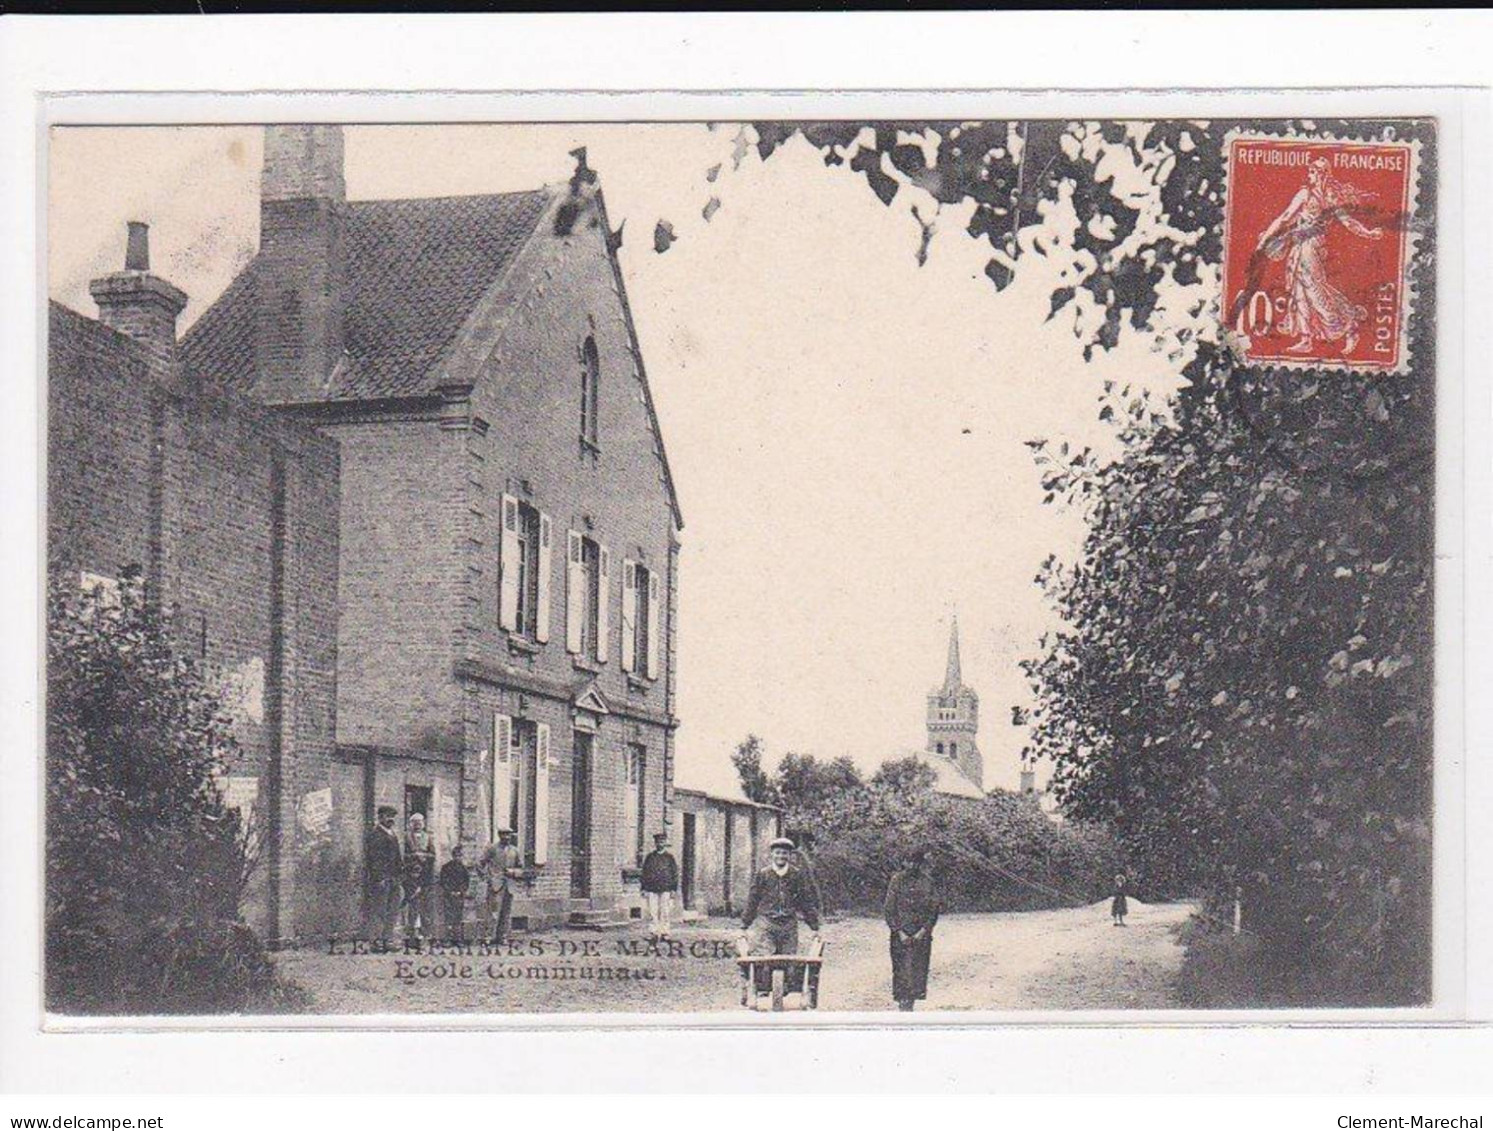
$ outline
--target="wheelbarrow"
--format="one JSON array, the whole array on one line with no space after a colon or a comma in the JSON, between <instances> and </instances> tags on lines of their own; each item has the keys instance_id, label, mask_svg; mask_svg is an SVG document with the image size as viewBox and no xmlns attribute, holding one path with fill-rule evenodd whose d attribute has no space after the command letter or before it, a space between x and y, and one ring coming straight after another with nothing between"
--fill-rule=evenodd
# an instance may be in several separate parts
<instances>
[{"instance_id":1,"label":"wheelbarrow","mask_svg":"<svg viewBox=\"0 0 1493 1131\"><path fill-rule=\"evenodd\" d=\"M810 944L809 953L798 955L739 955L737 959L741 977L741 1005L756 1012L762 1000L770 998L772 1011L780 1012L785 1010L785 998L790 994L798 994L800 1010L816 1010L824 946L822 939Z\"/></svg>"}]
</instances>

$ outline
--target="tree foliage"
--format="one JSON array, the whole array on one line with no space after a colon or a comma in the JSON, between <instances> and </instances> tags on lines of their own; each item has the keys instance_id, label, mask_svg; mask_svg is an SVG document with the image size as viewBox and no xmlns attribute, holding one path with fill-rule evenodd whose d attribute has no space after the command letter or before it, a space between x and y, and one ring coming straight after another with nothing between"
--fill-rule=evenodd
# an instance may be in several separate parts
<instances>
[{"instance_id":1,"label":"tree foliage","mask_svg":"<svg viewBox=\"0 0 1493 1131\"><path fill-rule=\"evenodd\" d=\"M884 763L868 781L846 757L822 762L808 755L786 754L770 779L773 793L783 807L785 827L814 835L814 870L828 907L872 913L880 909L889 881L914 847L928 848L949 910L971 911L1017 910L1082 905L1101 898L1120 861L1115 844L1101 829L1076 823L1056 824L1029 800L998 792L979 800L944 796L933 789L937 775L914 757Z\"/></svg>"},{"instance_id":2,"label":"tree foliage","mask_svg":"<svg viewBox=\"0 0 1493 1131\"><path fill-rule=\"evenodd\" d=\"M744 793L749 800L763 804L779 804L771 780L762 767L762 745L759 737L753 733L743 740L732 754L732 762L737 771Z\"/></svg>"},{"instance_id":3,"label":"tree foliage","mask_svg":"<svg viewBox=\"0 0 1493 1131\"><path fill-rule=\"evenodd\" d=\"M48 1008L69 1013L209 1012L275 1007L287 994L257 938L239 918L239 906L253 866L248 837L236 811L226 807L217 784L235 747L228 721L193 665L173 653L166 624L148 602L138 575L125 578L115 599L96 590L79 593L72 574L58 574L49 593L47 682L46 977Z\"/></svg>"},{"instance_id":4,"label":"tree foliage","mask_svg":"<svg viewBox=\"0 0 1493 1131\"><path fill-rule=\"evenodd\" d=\"M826 165L848 164L886 204L911 185L943 204L973 202L968 234L991 243L990 278L1001 288L1029 255L1062 257L1065 282L1053 291L1050 316L1068 318L1086 355L1136 334L1171 361L1184 382L1169 404L1113 381L1096 390L1095 413L1114 427L1125 454L1108 464L1054 436L1031 441L1048 503L1081 508L1090 530L1077 562L1048 561L1038 576L1067 623L1026 666L1033 685L1032 749L1055 764L1055 786L1071 816L1108 823L1154 890L1201 893L1220 909L1242 889L1247 925L1270 954L1268 966L1290 996L1340 1002L1424 1001L1428 993L1432 732L1434 333L1423 316L1410 322L1411 371L1397 376L1239 365L1230 350L1216 276L1222 253L1225 134L1237 127L1342 138L1416 137L1424 169L1417 212L1388 219L1414 227L1419 241L1410 279L1423 312L1434 308L1434 129L1430 122L1329 121L1101 123L754 123L764 160L798 134L824 152ZM1061 204L1077 219L1069 238L1033 237L1032 223Z\"/></svg>"}]
</instances>

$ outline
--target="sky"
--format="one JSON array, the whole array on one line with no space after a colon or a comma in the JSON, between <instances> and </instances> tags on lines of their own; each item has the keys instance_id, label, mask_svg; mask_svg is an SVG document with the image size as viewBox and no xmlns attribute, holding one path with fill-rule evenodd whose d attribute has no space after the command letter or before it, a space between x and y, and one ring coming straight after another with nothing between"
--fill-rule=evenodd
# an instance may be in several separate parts
<instances>
[{"instance_id":1,"label":"sky","mask_svg":"<svg viewBox=\"0 0 1493 1131\"><path fill-rule=\"evenodd\" d=\"M991 249L965 234L966 208L943 206L911 185L885 207L861 178L796 138L764 163L753 149L735 166L737 124L350 126L345 133L347 193L353 199L454 195L523 189L568 179L574 147L585 144L614 225L626 223L620 261L685 520L680 570L678 781L683 785L733 790L730 750L750 732L763 738L770 763L789 750L824 757L848 755L867 769L924 743L925 695L942 680L951 616L959 617L965 682L979 693L986 788L1017 786L1023 729L1012 724L1011 706L1030 702L1019 664L1057 622L1033 577L1048 554L1072 561L1083 540L1083 515L1045 505L1026 440L1043 437L1115 455L1113 432L1097 419L1102 382L1115 379L1166 391L1183 363L1128 332L1114 350L1085 361L1072 316L1050 319L1050 295L1074 270L1066 250L1077 220L1060 200L1021 238L1048 253L1021 257L1013 282L998 293L984 273ZM54 128L50 140L48 252L50 296L92 316L87 281L122 266L126 220L150 223L152 269L189 293L183 331L224 289L258 244L259 127ZM1094 153L1133 205L1144 203L1153 181L1118 150ZM936 222L925 265L916 261L920 232L912 207ZM678 238L664 255L652 249L658 219L671 222Z\"/></svg>"}]
</instances>

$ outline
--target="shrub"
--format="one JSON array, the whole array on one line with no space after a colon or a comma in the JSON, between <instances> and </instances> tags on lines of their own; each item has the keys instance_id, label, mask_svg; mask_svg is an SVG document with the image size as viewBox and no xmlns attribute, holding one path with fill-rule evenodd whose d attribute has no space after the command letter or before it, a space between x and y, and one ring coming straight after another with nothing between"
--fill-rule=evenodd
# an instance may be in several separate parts
<instances>
[{"instance_id":1,"label":"shrub","mask_svg":"<svg viewBox=\"0 0 1493 1131\"><path fill-rule=\"evenodd\" d=\"M995 911L1040 909L1087 904L1103 897L1120 865L1119 852L1108 834L1098 827L1053 821L1029 800L1000 791L975 800L937 794L931 769L912 757L887 763L866 783L845 758L822 764L809 756L787 755L780 764L770 786L784 806L787 828L811 831L815 839L814 867L826 908L867 913L880 912L889 881L914 847L928 848L948 911Z\"/></svg>"},{"instance_id":2,"label":"shrub","mask_svg":"<svg viewBox=\"0 0 1493 1131\"><path fill-rule=\"evenodd\" d=\"M224 805L218 783L236 746L219 703L193 665L173 653L166 621L149 602L138 573L125 577L116 596L76 590L71 574L55 577L49 593L46 746L46 996L49 1010L72 1013L171 1013L275 1008L288 1000L262 944L239 917L239 905L254 864L238 814Z\"/></svg>"}]
</instances>

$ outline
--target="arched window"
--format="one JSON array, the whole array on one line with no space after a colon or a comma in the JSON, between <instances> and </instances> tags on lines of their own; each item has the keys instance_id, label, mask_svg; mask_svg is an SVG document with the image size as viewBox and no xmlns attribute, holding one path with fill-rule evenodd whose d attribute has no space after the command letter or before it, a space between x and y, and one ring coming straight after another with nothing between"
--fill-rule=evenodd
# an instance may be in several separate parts
<instances>
[{"instance_id":1,"label":"arched window","mask_svg":"<svg viewBox=\"0 0 1493 1131\"><path fill-rule=\"evenodd\" d=\"M957 742L950 742L949 752L950 758L957 758Z\"/></svg>"},{"instance_id":2,"label":"arched window","mask_svg":"<svg viewBox=\"0 0 1493 1131\"><path fill-rule=\"evenodd\" d=\"M944 745L941 741L936 744L936 750L938 754L942 755L944 752Z\"/></svg>"},{"instance_id":3,"label":"arched window","mask_svg":"<svg viewBox=\"0 0 1493 1131\"><path fill-rule=\"evenodd\" d=\"M599 446L598 412L599 408L599 357L594 337L587 336L582 349L581 429L580 434L582 442L593 447Z\"/></svg>"}]
</instances>

